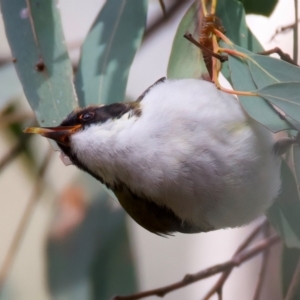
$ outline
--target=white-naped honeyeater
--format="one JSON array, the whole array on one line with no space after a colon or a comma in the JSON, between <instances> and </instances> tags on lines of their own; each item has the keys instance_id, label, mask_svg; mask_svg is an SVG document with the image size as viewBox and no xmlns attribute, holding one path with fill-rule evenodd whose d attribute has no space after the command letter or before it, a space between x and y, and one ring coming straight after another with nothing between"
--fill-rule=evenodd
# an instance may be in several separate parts
<instances>
[{"instance_id":1,"label":"white-naped honeyeater","mask_svg":"<svg viewBox=\"0 0 300 300\"><path fill-rule=\"evenodd\" d=\"M174 232L190 233L205 232L222 228L241 226L248 223L265 212L278 194L281 186L280 170L281 158L274 150L274 141L269 131L247 115L235 97L220 91L210 82L193 79L170 80L160 79L140 96L137 101L133 102L78 108L67 116L60 126L51 128L28 128L24 132L40 134L45 137L55 140L62 151L77 167L89 173L113 191L128 214L141 226L154 233L164 235Z\"/></svg>"}]
</instances>

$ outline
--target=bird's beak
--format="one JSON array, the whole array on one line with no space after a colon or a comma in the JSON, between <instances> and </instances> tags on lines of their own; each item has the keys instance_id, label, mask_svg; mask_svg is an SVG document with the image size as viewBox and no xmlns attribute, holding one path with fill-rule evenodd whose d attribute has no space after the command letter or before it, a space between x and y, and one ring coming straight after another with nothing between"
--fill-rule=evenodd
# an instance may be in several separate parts
<instances>
[{"instance_id":1,"label":"bird's beak","mask_svg":"<svg viewBox=\"0 0 300 300\"><path fill-rule=\"evenodd\" d=\"M58 143L63 144L67 146L69 145L69 139L70 135L74 133L80 129L82 125L78 124L80 125L67 126L47 127L31 127L27 128L22 132L27 133L32 133L39 134L47 138L48 138L52 139Z\"/></svg>"}]
</instances>

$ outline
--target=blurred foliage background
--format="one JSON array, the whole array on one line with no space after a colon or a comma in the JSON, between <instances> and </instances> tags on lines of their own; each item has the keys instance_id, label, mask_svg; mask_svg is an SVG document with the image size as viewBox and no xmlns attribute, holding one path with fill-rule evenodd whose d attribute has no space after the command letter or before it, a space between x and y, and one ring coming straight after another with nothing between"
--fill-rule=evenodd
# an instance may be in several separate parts
<instances>
[{"instance_id":1,"label":"blurred foliage background","mask_svg":"<svg viewBox=\"0 0 300 300\"><path fill-rule=\"evenodd\" d=\"M166 13L162 11L159 1L114 0L83 3L76 19L67 19L76 3L33 0L0 0L3 23L1 38L4 46L7 38L11 51L5 46L0 49L0 143L1 147L0 166L1 207L0 214L0 235L2 242L0 254L0 299L33 299L34 295L40 299L108 299L117 294L130 294L142 289L170 283L187 273L207 267L210 262L207 256L216 251L214 263L231 254L233 246L223 246L232 240L227 233L210 233L212 252L205 237L178 236L162 241L127 221L114 196L92 178L69 167L64 167L47 141L22 133L22 129L38 123L43 126L56 126L77 105L83 106L93 103L111 103L135 98L153 82L166 74L171 78L199 77L206 71L197 48L181 37L187 30L193 33L195 13L192 5L194 1L165 1ZM262 45L249 29L246 22L246 14L256 14L268 24L271 13L277 10L277 1L271 0L260 3L254 1L218 0L217 15L222 19L227 35L235 44L236 49L252 55L247 65L233 57L223 66L222 73L236 89L253 90L262 89L255 102L240 96L240 101L251 116L274 132L288 130L289 135L294 136L300 127L299 96L300 70L296 67L272 58L261 61L253 54L263 50ZM284 240L282 259L279 252L274 251L274 267L269 270L269 281L265 285L261 299L283 299L287 291L299 257L300 237L300 209L298 181L300 174L299 147L295 146L288 155L292 162L289 167L283 164L284 189L282 194L268 213L269 218ZM239 284L243 289L244 299L251 299L260 261L258 260L243 272L248 273L248 282ZM277 102L263 97L263 88L279 83L286 100ZM167 295L166 299L195 299L204 293L199 288ZM241 276L237 275L225 294L231 299L242 299L235 286ZM289 116L284 121L268 103L279 106ZM238 240L250 229L236 229ZM69 28L69 37L65 41L64 26ZM276 77L274 82L264 75L268 72ZM151 268L153 280L144 280ZM216 239L222 244L221 251L217 252ZM297 35L287 39L297 44ZM287 24L282 20L281 26L293 24L289 18ZM252 67L258 64L263 75ZM295 4L290 0L289 5L292 12ZM208 251L197 251L199 245ZM293 52L296 62L298 49ZM278 289L274 291L274 281Z\"/></svg>"}]
</instances>

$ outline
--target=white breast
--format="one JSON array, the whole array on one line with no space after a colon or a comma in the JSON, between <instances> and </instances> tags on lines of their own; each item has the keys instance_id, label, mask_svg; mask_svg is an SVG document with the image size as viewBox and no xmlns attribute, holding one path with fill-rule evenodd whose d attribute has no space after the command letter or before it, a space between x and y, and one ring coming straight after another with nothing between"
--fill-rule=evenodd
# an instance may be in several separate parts
<instances>
[{"instance_id":1,"label":"white breast","mask_svg":"<svg viewBox=\"0 0 300 300\"><path fill-rule=\"evenodd\" d=\"M174 81L168 80L153 87L141 102L142 113L140 117L124 117L118 120L107 122L101 126L95 125L84 131L74 134L71 143L79 158L95 173L102 169L100 176L112 183L117 180L126 183L137 195L146 195L158 204L168 206L183 220L201 226L202 220L208 220L210 224L216 228L233 227L245 224L264 212L271 204L280 189L280 159L275 157L272 152L274 142L269 131L246 116L236 99L232 96L217 90L213 84L203 81L191 79Z\"/></svg>"}]
</instances>

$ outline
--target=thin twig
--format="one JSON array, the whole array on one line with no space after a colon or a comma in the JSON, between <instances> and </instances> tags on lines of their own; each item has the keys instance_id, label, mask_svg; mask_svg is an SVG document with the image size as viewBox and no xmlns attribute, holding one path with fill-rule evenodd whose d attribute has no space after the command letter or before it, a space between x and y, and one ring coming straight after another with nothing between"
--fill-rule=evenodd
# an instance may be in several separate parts
<instances>
[{"instance_id":1,"label":"thin twig","mask_svg":"<svg viewBox=\"0 0 300 300\"><path fill-rule=\"evenodd\" d=\"M166 16L167 14L165 5L163 0L159 0L160 5L163 12L163 15Z\"/></svg>"},{"instance_id":2,"label":"thin twig","mask_svg":"<svg viewBox=\"0 0 300 300\"><path fill-rule=\"evenodd\" d=\"M294 272L294 274L291 282L286 295L285 300L293 300L296 293L299 288L300 282L300 257L299 259L296 268Z\"/></svg>"},{"instance_id":3,"label":"thin twig","mask_svg":"<svg viewBox=\"0 0 300 300\"><path fill-rule=\"evenodd\" d=\"M280 237L276 234L269 238L262 241L258 243L253 247L242 251L232 259L225 262L206 269L197 273L193 274L188 274L181 280L177 282L167 286L143 292L127 296L116 296L113 300L133 300L145 298L151 296L155 296L162 297L171 292L203 279L207 278L211 276L238 266L244 262L255 256L280 241Z\"/></svg>"},{"instance_id":4,"label":"thin twig","mask_svg":"<svg viewBox=\"0 0 300 300\"><path fill-rule=\"evenodd\" d=\"M187 4L185 3L189 3L192 1L186 0L178 0L176 1L172 1L172 4L168 9L165 16L160 17L153 21L153 22L148 28L145 33L143 42L144 42L150 38L156 31L156 30L160 28L160 26L167 24L168 21L179 11Z\"/></svg>"},{"instance_id":5,"label":"thin twig","mask_svg":"<svg viewBox=\"0 0 300 300\"><path fill-rule=\"evenodd\" d=\"M293 59L296 64L297 64L298 60L298 21L297 23L298 17L298 0L294 0L295 18L295 22L293 30Z\"/></svg>"},{"instance_id":6,"label":"thin twig","mask_svg":"<svg viewBox=\"0 0 300 300\"><path fill-rule=\"evenodd\" d=\"M262 289L265 276L267 268L270 249L268 248L264 250L262 254L263 255L260 273L259 276L253 300L258 300L260 299L261 289ZM266 238L270 236L270 225L268 222L264 227L264 237Z\"/></svg>"},{"instance_id":7,"label":"thin twig","mask_svg":"<svg viewBox=\"0 0 300 300\"><path fill-rule=\"evenodd\" d=\"M232 258L233 259L242 251L248 247L268 223L267 219L263 223L256 227L244 241L238 248L234 254ZM206 295L203 299L203 300L207 300L211 298L215 293L219 294L223 292L222 291L224 284L233 270L233 266L232 268L225 271L220 277L216 283Z\"/></svg>"},{"instance_id":8,"label":"thin twig","mask_svg":"<svg viewBox=\"0 0 300 300\"><path fill-rule=\"evenodd\" d=\"M295 21L294 23L284 26L278 28L270 39L270 42L274 40L274 39L277 35L293 29L295 26ZM297 23L299 23L300 21L298 18L297 21L298 19Z\"/></svg>"},{"instance_id":9,"label":"thin twig","mask_svg":"<svg viewBox=\"0 0 300 300\"><path fill-rule=\"evenodd\" d=\"M296 62L290 57L290 55L282 51L279 47L276 47L272 49L266 51L260 52L257 54L264 55L268 55L273 54L275 53L279 55L279 56L282 60L294 65L296 65L298 66Z\"/></svg>"},{"instance_id":10,"label":"thin twig","mask_svg":"<svg viewBox=\"0 0 300 300\"><path fill-rule=\"evenodd\" d=\"M38 198L43 190L44 184L44 176L52 156L53 152L52 148L49 147L49 149L43 162L38 171L35 185L31 196L24 211L17 229L4 261L3 265L0 271L0 291L6 279L14 259L18 249L26 231Z\"/></svg>"}]
</instances>

